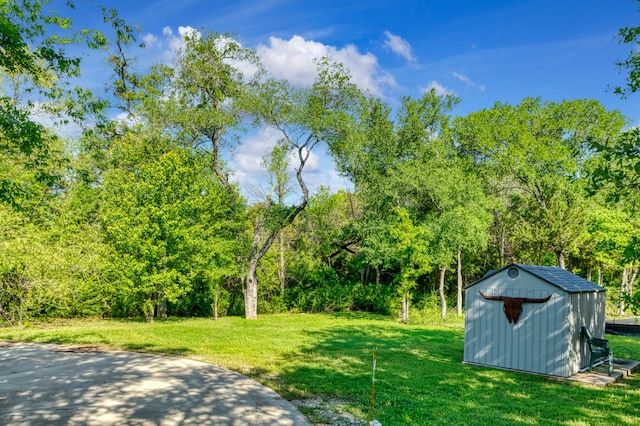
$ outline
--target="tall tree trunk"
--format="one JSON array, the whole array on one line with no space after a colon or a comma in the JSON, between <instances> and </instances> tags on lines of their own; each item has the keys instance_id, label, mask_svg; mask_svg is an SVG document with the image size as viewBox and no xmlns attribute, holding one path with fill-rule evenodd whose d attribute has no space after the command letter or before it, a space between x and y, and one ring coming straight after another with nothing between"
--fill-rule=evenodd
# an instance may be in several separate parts
<instances>
[{"instance_id":1,"label":"tall tree trunk","mask_svg":"<svg viewBox=\"0 0 640 426\"><path fill-rule=\"evenodd\" d=\"M502 231L501 231L500 235L499 256L499 264L501 269L504 266L505 262L505 238Z\"/></svg>"},{"instance_id":2,"label":"tall tree trunk","mask_svg":"<svg viewBox=\"0 0 640 426\"><path fill-rule=\"evenodd\" d=\"M597 268L598 278L598 284L599 286L603 286L603 273L601 264L598 264Z\"/></svg>"},{"instance_id":3,"label":"tall tree trunk","mask_svg":"<svg viewBox=\"0 0 640 426\"><path fill-rule=\"evenodd\" d=\"M618 315L623 315L625 310L625 293L627 293L628 277L628 269L625 267L624 269L623 267L620 291L620 300L619 304Z\"/></svg>"},{"instance_id":4,"label":"tall tree trunk","mask_svg":"<svg viewBox=\"0 0 640 426\"><path fill-rule=\"evenodd\" d=\"M592 275L593 269L592 265L588 265L587 270L586 278L588 281L592 281Z\"/></svg>"},{"instance_id":5,"label":"tall tree trunk","mask_svg":"<svg viewBox=\"0 0 640 426\"><path fill-rule=\"evenodd\" d=\"M407 324L409 319L409 293L405 292L402 297L402 316L401 321L403 324Z\"/></svg>"},{"instance_id":6,"label":"tall tree trunk","mask_svg":"<svg viewBox=\"0 0 640 426\"><path fill-rule=\"evenodd\" d=\"M245 318L250 320L257 319L257 306L258 292L257 269L259 259L257 257L253 257L249 262L247 273L244 279L244 284L243 288L244 292L245 312Z\"/></svg>"},{"instance_id":7,"label":"tall tree trunk","mask_svg":"<svg viewBox=\"0 0 640 426\"><path fill-rule=\"evenodd\" d=\"M216 282L214 290L214 304L213 308L214 312L214 320L218 320L219 316L218 310L219 300L219 284L216 280Z\"/></svg>"},{"instance_id":8,"label":"tall tree trunk","mask_svg":"<svg viewBox=\"0 0 640 426\"><path fill-rule=\"evenodd\" d=\"M502 218L499 217L499 213L494 210L494 222L496 223L497 241L496 241L499 247L499 267L501 268L505 265L506 261L505 257L506 253L506 233L503 225Z\"/></svg>"},{"instance_id":9,"label":"tall tree trunk","mask_svg":"<svg viewBox=\"0 0 640 426\"><path fill-rule=\"evenodd\" d=\"M543 253L544 255L543 250L544 252L543 247L541 243L538 248L538 252L537 261L536 263L539 265L541 265L542 261Z\"/></svg>"},{"instance_id":10,"label":"tall tree trunk","mask_svg":"<svg viewBox=\"0 0 640 426\"><path fill-rule=\"evenodd\" d=\"M638 275L639 269L638 267L633 267L631 275L628 280L628 292L631 297L633 294L633 287Z\"/></svg>"},{"instance_id":11,"label":"tall tree trunk","mask_svg":"<svg viewBox=\"0 0 640 426\"><path fill-rule=\"evenodd\" d=\"M257 270L259 262L269 249L276 237L278 231L271 231L260 248L261 232L264 219L260 219L258 224L254 227L254 238L250 255L248 261L248 267L246 275L244 279L243 287L245 300L245 319L257 319L257 314L258 282L257 277Z\"/></svg>"},{"instance_id":12,"label":"tall tree trunk","mask_svg":"<svg viewBox=\"0 0 640 426\"><path fill-rule=\"evenodd\" d=\"M284 243L285 241L284 230L280 230L279 235L279 249L280 255L278 273L280 284L280 289L281 297L284 297L285 287L285 279L286 281L285 270L286 265L285 262L285 252Z\"/></svg>"},{"instance_id":13,"label":"tall tree trunk","mask_svg":"<svg viewBox=\"0 0 640 426\"><path fill-rule=\"evenodd\" d=\"M156 316L159 318L167 318L167 302L165 298L161 298L163 299L158 300L156 308L157 312Z\"/></svg>"},{"instance_id":14,"label":"tall tree trunk","mask_svg":"<svg viewBox=\"0 0 640 426\"><path fill-rule=\"evenodd\" d=\"M626 297L633 296L633 286L638 274L638 268L634 267L633 264L629 267L625 267L623 270L621 283L620 294L619 315L623 315L625 311L626 307Z\"/></svg>"},{"instance_id":15,"label":"tall tree trunk","mask_svg":"<svg viewBox=\"0 0 640 426\"><path fill-rule=\"evenodd\" d=\"M461 252L462 251L458 250L457 255L457 313L459 316L462 315L462 307L463 299L462 295L463 291L462 262L461 256Z\"/></svg>"},{"instance_id":16,"label":"tall tree trunk","mask_svg":"<svg viewBox=\"0 0 640 426\"><path fill-rule=\"evenodd\" d=\"M164 296L164 290L162 286L159 286L158 289L157 293L156 312L156 316L159 318L167 318L167 302L165 297Z\"/></svg>"},{"instance_id":17,"label":"tall tree trunk","mask_svg":"<svg viewBox=\"0 0 640 426\"><path fill-rule=\"evenodd\" d=\"M447 305L446 304L445 290L444 287L445 281L446 267L442 267L440 270L440 275L439 292L441 304L441 316L443 319L446 318Z\"/></svg>"},{"instance_id":18,"label":"tall tree trunk","mask_svg":"<svg viewBox=\"0 0 640 426\"><path fill-rule=\"evenodd\" d=\"M154 316L155 312L156 301L154 301L153 296L149 296L144 302L143 305L143 309L145 317L146 322L150 322L148 323L154 322Z\"/></svg>"},{"instance_id":19,"label":"tall tree trunk","mask_svg":"<svg viewBox=\"0 0 640 426\"><path fill-rule=\"evenodd\" d=\"M563 252L562 251L558 251L556 252L557 262L558 266L563 269L567 269L565 267L565 257Z\"/></svg>"}]
</instances>

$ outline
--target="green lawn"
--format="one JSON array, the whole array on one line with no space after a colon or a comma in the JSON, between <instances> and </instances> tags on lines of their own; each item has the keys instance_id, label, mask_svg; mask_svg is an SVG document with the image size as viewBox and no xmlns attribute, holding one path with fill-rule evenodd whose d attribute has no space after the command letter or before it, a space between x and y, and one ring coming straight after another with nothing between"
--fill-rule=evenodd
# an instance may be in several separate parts
<instances>
[{"instance_id":1,"label":"green lawn","mask_svg":"<svg viewBox=\"0 0 640 426\"><path fill-rule=\"evenodd\" d=\"M366 420L371 392L372 352L377 347L376 396L376 418L384 425L489 424L493 425L538 424L586 425L603 424L637 424L640 420L640 376L636 375L618 384L603 388L553 380L539 376L465 365L461 364L463 353L463 328L460 320L432 325L402 325L392 319L368 314L296 314L261 316L256 322L228 316L217 321L209 319L177 319L147 323L131 321L71 321L21 328L0 328L0 339L71 344L88 344L102 347L167 354L213 363L241 372L271 387L290 400L320 396L326 399L335 398L344 402L340 408ZM623 353L640 354L640 338L608 337L613 347Z\"/></svg>"}]
</instances>

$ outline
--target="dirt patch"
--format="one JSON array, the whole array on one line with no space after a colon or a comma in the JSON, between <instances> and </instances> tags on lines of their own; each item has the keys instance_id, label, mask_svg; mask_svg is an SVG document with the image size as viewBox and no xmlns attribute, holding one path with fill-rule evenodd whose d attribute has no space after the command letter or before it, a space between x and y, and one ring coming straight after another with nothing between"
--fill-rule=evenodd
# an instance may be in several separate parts
<instances>
[{"instance_id":1,"label":"dirt patch","mask_svg":"<svg viewBox=\"0 0 640 426\"><path fill-rule=\"evenodd\" d=\"M350 413L346 412L344 409L346 402L338 399L331 399L327 400L318 397L302 400L294 400L290 402L307 416L317 426L362 426L367 425L366 421L358 419Z\"/></svg>"},{"instance_id":2,"label":"dirt patch","mask_svg":"<svg viewBox=\"0 0 640 426\"><path fill-rule=\"evenodd\" d=\"M66 346L58 349L54 349L53 352L74 353L92 353L103 352L103 350L96 346Z\"/></svg>"}]
</instances>

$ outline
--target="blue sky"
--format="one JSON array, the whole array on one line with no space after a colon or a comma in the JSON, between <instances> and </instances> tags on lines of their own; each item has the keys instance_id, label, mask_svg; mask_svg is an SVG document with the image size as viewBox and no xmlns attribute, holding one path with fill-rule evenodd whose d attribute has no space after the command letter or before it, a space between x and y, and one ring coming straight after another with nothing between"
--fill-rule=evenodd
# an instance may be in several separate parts
<instances>
[{"instance_id":1,"label":"blue sky","mask_svg":"<svg viewBox=\"0 0 640 426\"><path fill-rule=\"evenodd\" d=\"M232 33L245 46L256 50L269 70L276 75L307 85L313 78L312 57L332 54L350 69L356 83L395 106L403 95L420 96L424 90L434 87L442 93L452 93L462 99L453 115L463 115L491 106L498 101L516 104L529 95L548 101L582 98L597 99L608 109L618 109L629 118L631 125L640 124L640 93L623 100L608 88L623 83L624 76L613 63L627 56L630 47L619 44L615 37L620 27L640 25L640 3L630 0L519 0L481 1L464 0L432 1L343 0L339 1L249 0L229 1L183 0L139 1L109 1L109 7L117 8L124 19L140 26L147 49L138 55L142 62L165 61L180 42L180 34L189 28ZM230 163L237 170L238 180L247 183L258 172L259 154L270 146L268 132L257 132L248 136L233 154ZM329 161L321 153L309 169L312 185L327 184L336 189L348 185L335 174ZM96 85L104 68L96 64L87 74ZM83 12L80 23L84 26L97 17Z\"/></svg>"}]
</instances>

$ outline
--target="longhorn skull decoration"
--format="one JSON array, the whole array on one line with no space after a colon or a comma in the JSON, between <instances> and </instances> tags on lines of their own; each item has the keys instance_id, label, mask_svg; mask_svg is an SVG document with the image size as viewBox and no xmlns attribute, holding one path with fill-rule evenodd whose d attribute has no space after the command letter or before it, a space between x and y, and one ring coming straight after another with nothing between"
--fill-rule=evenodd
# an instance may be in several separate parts
<instances>
[{"instance_id":1,"label":"longhorn skull decoration","mask_svg":"<svg viewBox=\"0 0 640 426\"><path fill-rule=\"evenodd\" d=\"M482 297L487 300L494 300L503 301L504 303L503 309L510 324L511 323L516 324L520 315L522 311L522 303L544 303L548 301L551 297L551 295L545 298L516 298L504 296L492 296L484 295L481 291L480 293Z\"/></svg>"}]
</instances>

